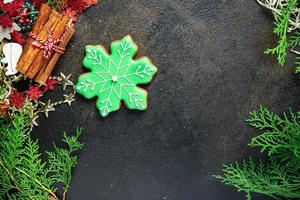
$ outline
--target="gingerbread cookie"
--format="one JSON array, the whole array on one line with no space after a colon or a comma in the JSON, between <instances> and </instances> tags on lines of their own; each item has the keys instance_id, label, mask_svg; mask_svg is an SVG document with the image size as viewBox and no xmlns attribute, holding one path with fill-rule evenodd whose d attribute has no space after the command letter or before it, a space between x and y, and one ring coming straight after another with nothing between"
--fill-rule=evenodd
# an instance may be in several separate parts
<instances>
[{"instance_id":1,"label":"gingerbread cookie","mask_svg":"<svg viewBox=\"0 0 300 200\"><path fill-rule=\"evenodd\" d=\"M133 42L132 37L128 35L121 40L116 41L111 44L111 54L107 53L104 47L100 45L92 46L90 45L85 47L86 55L83 61L83 66L91 70L91 72L81 75L75 87L75 90L86 98L90 99L96 96L98 97L97 103L96 105L100 112L101 116L105 117L112 112L120 109L121 101L123 101L127 108L131 109L144 110L147 108L147 91L135 85L138 84L146 84L150 82L157 71L157 68L152 63L149 58L145 57L135 60L134 59L136 52L137 54L138 49L137 45Z\"/></svg>"}]
</instances>

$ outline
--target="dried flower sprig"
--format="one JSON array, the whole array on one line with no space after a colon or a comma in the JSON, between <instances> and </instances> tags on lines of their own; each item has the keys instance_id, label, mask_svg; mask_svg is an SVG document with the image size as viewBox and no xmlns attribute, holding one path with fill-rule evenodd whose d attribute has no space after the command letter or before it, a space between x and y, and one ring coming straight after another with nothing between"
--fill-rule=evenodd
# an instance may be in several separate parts
<instances>
[{"instance_id":1,"label":"dried flower sprig","mask_svg":"<svg viewBox=\"0 0 300 200\"><path fill-rule=\"evenodd\" d=\"M38 126L37 119L39 113L44 113L47 118L50 112L55 111L55 107L62 104L66 104L70 106L75 99L74 83L70 79L71 75L66 76L61 72L59 76L55 76L48 80L46 86L40 86L30 82L28 89L23 92L19 92L15 85L19 82L25 79L22 74L11 76L6 76L4 66L0 64L0 110L4 111L0 113L0 117L6 115L14 116L20 113L28 113L30 121L31 126ZM44 102L39 99L48 91L53 90L56 84L61 85L64 92L69 85L72 91L68 93L63 94L63 99L59 101L53 102L50 99Z\"/></svg>"}]
</instances>

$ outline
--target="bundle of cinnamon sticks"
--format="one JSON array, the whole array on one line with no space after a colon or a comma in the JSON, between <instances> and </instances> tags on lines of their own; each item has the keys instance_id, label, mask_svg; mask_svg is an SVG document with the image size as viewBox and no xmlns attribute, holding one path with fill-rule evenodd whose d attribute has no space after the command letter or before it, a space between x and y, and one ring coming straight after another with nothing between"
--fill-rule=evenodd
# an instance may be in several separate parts
<instances>
[{"instance_id":1,"label":"bundle of cinnamon sticks","mask_svg":"<svg viewBox=\"0 0 300 200\"><path fill-rule=\"evenodd\" d=\"M32 79L41 84L44 85L46 81L51 74L56 64L63 52L55 51L54 45L59 48L64 49L74 34L75 31L69 18L60 14L54 10L49 5L43 4L40 9L37 20L36 20L32 30L31 35L36 36L28 38L24 47L23 52L18 62L17 66L17 70L29 78ZM51 41L59 41L57 44L51 44ZM49 55L45 57L45 51L47 51ZM44 45L47 44L48 46Z\"/></svg>"}]
</instances>

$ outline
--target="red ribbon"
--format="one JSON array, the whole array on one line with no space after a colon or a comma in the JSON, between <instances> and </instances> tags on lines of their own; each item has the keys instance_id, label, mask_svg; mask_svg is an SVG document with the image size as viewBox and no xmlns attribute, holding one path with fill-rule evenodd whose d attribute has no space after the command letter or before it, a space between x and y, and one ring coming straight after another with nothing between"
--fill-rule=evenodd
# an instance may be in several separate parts
<instances>
[{"instance_id":1,"label":"red ribbon","mask_svg":"<svg viewBox=\"0 0 300 200\"><path fill-rule=\"evenodd\" d=\"M63 54L65 50L65 48L58 46L58 43L62 42L67 33L67 29L64 33L59 39L55 40L54 41L52 35L53 33L53 28L52 28L48 31L47 40L44 40L39 37L35 34L31 32L30 31L29 36L39 43L38 45L35 41L32 45L38 48L43 49L43 58L44 56L47 60L48 59L53 51Z\"/></svg>"}]
</instances>

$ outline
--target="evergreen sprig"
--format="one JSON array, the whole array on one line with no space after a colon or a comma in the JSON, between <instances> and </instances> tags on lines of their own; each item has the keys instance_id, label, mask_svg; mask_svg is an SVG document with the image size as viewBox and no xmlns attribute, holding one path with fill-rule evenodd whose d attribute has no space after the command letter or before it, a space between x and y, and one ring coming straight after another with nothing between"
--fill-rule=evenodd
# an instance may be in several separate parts
<instances>
[{"instance_id":1,"label":"evergreen sprig","mask_svg":"<svg viewBox=\"0 0 300 200\"><path fill-rule=\"evenodd\" d=\"M75 166L77 163L77 156L72 154L77 151L83 148L83 144L77 141L82 131L81 129L77 129L76 134L75 136L68 136L65 131L63 141L68 145L67 149L60 148L55 145L54 146L54 151L50 152L47 152L49 160L49 168L51 176L54 181L58 183L62 183L63 184L64 194L64 200L67 191L70 186L72 176L71 175L72 170Z\"/></svg>"},{"instance_id":2,"label":"evergreen sprig","mask_svg":"<svg viewBox=\"0 0 300 200\"><path fill-rule=\"evenodd\" d=\"M214 176L225 184L233 186L240 192L245 192L248 200L251 200L251 193L259 193L277 199L285 198L292 199L300 199L300 117L300 113L294 113L290 111L282 116L278 116L264 107L261 107L259 111L250 113L250 117L246 120L249 124L262 132L262 134L253 138L248 146L253 147L259 147L262 152L266 151L268 157L267 162L259 161L258 165L250 158L244 160L242 164L237 163L225 165L223 170L224 174L221 176Z\"/></svg>"},{"instance_id":3,"label":"evergreen sprig","mask_svg":"<svg viewBox=\"0 0 300 200\"><path fill-rule=\"evenodd\" d=\"M84 146L78 140L81 133L81 129L77 129L75 136L68 136L65 132L63 141L67 144L68 148L66 149L54 146L54 150L48 152L48 161L46 162L42 161L39 146L37 141L31 139L29 135L30 127L28 122L28 118L26 115L20 114L13 119L12 123L6 122L0 126L0 199L11 200L19 199L44 200L52 199L53 200L58 200L56 193L58 188L54 186L57 183L64 183L64 194L63 199L66 199L66 193L70 185L72 168L73 169L77 162L77 157L73 154Z\"/></svg>"},{"instance_id":4,"label":"evergreen sprig","mask_svg":"<svg viewBox=\"0 0 300 200\"><path fill-rule=\"evenodd\" d=\"M54 9L58 11L59 12L61 12L63 5L64 7L65 1L66 0L47 0L47 4L53 8Z\"/></svg>"},{"instance_id":5,"label":"evergreen sprig","mask_svg":"<svg viewBox=\"0 0 300 200\"><path fill-rule=\"evenodd\" d=\"M295 73L300 73L300 54L299 50L295 50L300 46L300 5L298 0L257 0L258 3L272 12L275 20L273 32L278 36L278 43L276 47L272 48L268 48L264 53L271 54L276 54L278 62L281 66L285 63L287 55L288 50L291 50L292 53L296 54L295 62Z\"/></svg>"},{"instance_id":6,"label":"evergreen sprig","mask_svg":"<svg viewBox=\"0 0 300 200\"><path fill-rule=\"evenodd\" d=\"M287 54L287 50L289 46L288 38L289 22L292 12L297 6L298 2L298 0L289 0L286 7L282 7L280 13L278 14L274 13L275 23L274 21L275 26L273 30L273 31L279 38L278 45L274 48L270 48L266 50L267 55L268 54L277 54L277 57L279 64L284 65Z\"/></svg>"},{"instance_id":7,"label":"evergreen sprig","mask_svg":"<svg viewBox=\"0 0 300 200\"><path fill-rule=\"evenodd\" d=\"M290 154L300 158L300 134L299 113L295 114L290 110L288 114L284 113L282 117L280 117L271 112L267 109L261 106L259 116L256 112L252 112L250 117L247 121L250 125L264 132L264 134L254 137L249 145L252 147L257 147L261 148L261 151L267 151L269 156L275 155L279 156L286 151Z\"/></svg>"}]
</instances>

